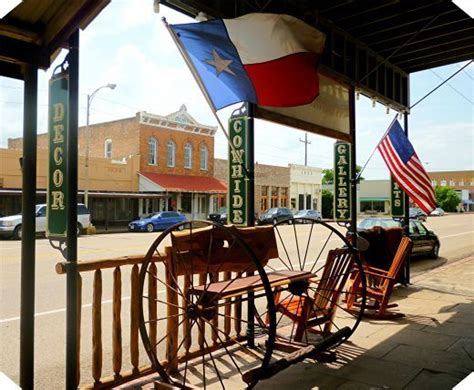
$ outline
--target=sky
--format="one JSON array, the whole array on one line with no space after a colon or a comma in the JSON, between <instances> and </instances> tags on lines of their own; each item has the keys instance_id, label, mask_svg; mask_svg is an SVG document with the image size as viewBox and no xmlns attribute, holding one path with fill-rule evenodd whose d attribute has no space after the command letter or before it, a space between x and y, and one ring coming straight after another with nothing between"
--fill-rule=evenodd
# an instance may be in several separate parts
<instances>
[{"instance_id":1,"label":"sky","mask_svg":"<svg viewBox=\"0 0 474 390\"><path fill-rule=\"evenodd\" d=\"M212 112L162 22L162 16L170 23L191 22L190 18L160 5L160 13L154 13L152 0L113 0L87 28L80 33L79 124L85 126L87 96L100 86L112 83L118 84L115 90L103 89L95 97L91 105L90 124L130 117L141 111L162 115L177 111L184 103L192 116L202 124L218 126ZM474 170L474 65L473 63L413 109L409 117L409 137L427 171ZM304 132L258 119L255 124L255 159L258 163L285 166L289 163L304 165ZM392 109L387 115L386 107L378 103L372 108L372 101L362 96L356 102L357 164L364 165L395 115ZM0 147L6 148L8 138L22 137L23 104L23 82L0 76ZM410 79L412 104L465 64L460 63L411 74ZM308 133L308 165L324 168L332 168L334 139ZM38 122L38 133L45 133L47 129L48 80L54 67L64 59L66 50L59 56L48 71L39 71ZM367 179L388 179L389 173L377 151L362 174ZM219 129L215 139L215 158L227 158L226 138ZM219 111L221 122L226 124L232 108Z\"/></svg>"}]
</instances>

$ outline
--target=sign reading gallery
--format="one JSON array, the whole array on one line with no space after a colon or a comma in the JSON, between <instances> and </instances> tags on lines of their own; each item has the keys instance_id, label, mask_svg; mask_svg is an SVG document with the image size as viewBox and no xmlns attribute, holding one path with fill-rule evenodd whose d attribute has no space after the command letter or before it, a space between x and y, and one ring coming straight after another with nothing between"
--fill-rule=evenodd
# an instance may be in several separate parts
<instances>
[{"instance_id":1,"label":"sign reading gallery","mask_svg":"<svg viewBox=\"0 0 474 390\"><path fill-rule=\"evenodd\" d=\"M65 71L61 73L53 76L50 81L49 90L49 110L48 127L49 157L48 161L49 167L47 202L47 236L50 238L62 238L66 237L67 227L67 217L66 202L67 198L66 183L67 150L68 108L68 73Z\"/></svg>"},{"instance_id":2,"label":"sign reading gallery","mask_svg":"<svg viewBox=\"0 0 474 390\"><path fill-rule=\"evenodd\" d=\"M248 123L248 117L232 117L229 121L229 136L232 147L229 144L229 168L228 213L228 221L230 224L245 225L247 217L246 180L245 170L244 170L246 158L246 138Z\"/></svg>"},{"instance_id":3,"label":"sign reading gallery","mask_svg":"<svg viewBox=\"0 0 474 390\"><path fill-rule=\"evenodd\" d=\"M335 221L350 221L351 217L351 164L350 145L351 144L339 141L335 143L334 156L335 156L334 173L334 217Z\"/></svg>"}]
</instances>

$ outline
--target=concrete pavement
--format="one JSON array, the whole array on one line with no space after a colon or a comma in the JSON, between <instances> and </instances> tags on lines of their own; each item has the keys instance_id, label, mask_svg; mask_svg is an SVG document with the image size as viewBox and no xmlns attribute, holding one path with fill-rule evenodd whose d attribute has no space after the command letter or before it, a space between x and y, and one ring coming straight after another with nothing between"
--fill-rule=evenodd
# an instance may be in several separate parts
<instances>
[{"instance_id":1,"label":"concrete pavement","mask_svg":"<svg viewBox=\"0 0 474 390\"><path fill-rule=\"evenodd\" d=\"M269 380L260 382L256 388L261 389L432 389L451 389L474 370L474 257L469 257L414 277L410 286L397 288L392 300L398 302L400 311L406 313L406 318L393 321L364 320L348 343L338 348L336 363L324 364L309 360L291 367Z\"/></svg>"}]
</instances>

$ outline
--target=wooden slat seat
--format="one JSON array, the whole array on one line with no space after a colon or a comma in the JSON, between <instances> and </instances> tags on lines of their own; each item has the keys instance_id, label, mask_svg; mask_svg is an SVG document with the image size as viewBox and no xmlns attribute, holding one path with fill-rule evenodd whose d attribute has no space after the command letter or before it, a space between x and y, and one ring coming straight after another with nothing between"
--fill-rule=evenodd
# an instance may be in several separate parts
<instances>
[{"instance_id":1,"label":"wooden slat seat","mask_svg":"<svg viewBox=\"0 0 474 390\"><path fill-rule=\"evenodd\" d=\"M232 282L228 281L224 281L197 286L190 290L190 293L200 295L205 291L209 298L213 298L218 294L220 299L228 298L246 293L251 291L256 292L264 289L264 285L259 275L252 275L254 276L241 277ZM273 288L294 282L311 278L313 274L306 271L297 271L286 270L267 273L270 284Z\"/></svg>"}]
</instances>

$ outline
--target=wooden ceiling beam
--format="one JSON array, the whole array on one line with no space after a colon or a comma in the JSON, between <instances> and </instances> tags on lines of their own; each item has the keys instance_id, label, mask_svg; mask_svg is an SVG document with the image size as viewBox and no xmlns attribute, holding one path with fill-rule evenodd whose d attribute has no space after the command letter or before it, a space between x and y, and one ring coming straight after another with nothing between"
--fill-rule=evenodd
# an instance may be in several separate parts
<instances>
[{"instance_id":1,"label":"wooden ceiling beam","mask_svg":"<svg viewBox=\"0 0 474 390\"><path fill-rule=\"evenodd\" d=\"M3 61L0 60L0 75L6 77L22 80L24 79L24 78L21 65Z\"/></svg>"},{"instance_id":2,"label":"wooden ceiling beam","mask_svg":"<svg viewBox=\"0 0 474 390\"><path fill-rule=\"evenodd\" d=\"M30 64L44 69L49 67L50 63L49 56L45 54L41 47L34 44L3 36L0 36L0 58L9 62L25 64Z\"/></svg>"},{"instance_id":3,"label":"wooden ceiling beam","mask_svg":"<svg viewBox=\"0 0 474 390\"><path fill-rule=\"evenodd\" d=\"M391 57L391 61L395 63L400 63L407 59L416 58L423 58L431 56L435 51L432 49L436 49L436 53L445 53L453 50L453 41L448 41L443 43L439 43L434 46L429 45L407 48L405 48L398 52L395 56ZM456 48L461 49L465 48L467 46L474 45L474 35L465 35L464 37L460 38L456 41Z\"/></svg>"},{"instance_id":4,"label":"wooden ceiling beam","mask_svg":"<svg viewBox=\"0 0 474 390\"><path fill-rule=\"evenodd\" d=\"M2 19L0 22L0 36L4 36L16 39L17 40L24 41L29 43L33 43L37 44L40 40L39 34L35 32L31 29L23 28L19 27L12 23L6 22Z\"/></svg>"},{"instance_id":5,"label":"wooden ceiling beam","mask_svg":"<svg viewBox=\"0 0 474 390\"><path fill-rule=\"evenodd\" d=\"M407 26L414 25L429 21L434 15L441 14L447 14L455 12L457 11L449 8L445 2L429 6L425 5L414 10L403 9L384 16L372 16L366 21L360 21L346 27L347 31L355 36L359 37L370 36L375 30L379 33Z\"/></svg>"},{"instance_id":6,"label":"wooden ceiling beam","mask_svg":"<svg viewBox=\"0 0 474 390\"><path fill-rule=\"evenodd\" d=\"M474 33L474 26L467 25L465 29L457 29L454 33L450 31L443 35L439 35L434 37L429 35L424 36L423 37L421 33L415 40L404 46L404 47L399 53L399 54L411 52L415 52L427 48L436 49L440 45L447 43L453 44L468 37L472 37ZM378 51L382 55L388 55L399 47L394 45L382 45Z\"/></svg>"},{"instance_id":7,"label":"wooden ceiling beam","mask_svg":"<svg viewBox=\"0 0 474 390\"><path fill-rule=\"evenodd\" d=\"M445 52L428 55L421 57L412 58L406 59L397 63L397 64L403 68L410 68L421 66L425 66L425 64L431 64L440 63L441 65L436 65L426 66L426 69L433 67L441 66L447 59L459 58L458 62L468 60L474 58L474 44L466 44L466 46L460 48L456 47L451 50L445 50Z\"/></svg>"},{"instance_id":8,"label":"wooden ceiling beam","mask_svg":"<svg viewBox=\"0 0 474 390\"><path fill-rule=\"evenodd\" d=\"M379 33L373 32L364 36L358 37L365 42L371 47L375 48L378 45L384 45L391 41L398 41L399 43L403 43L416 33L420 29L423 27L423 23L416 28L412 26L403 26L399 28L394 28L384 32ZM419 35L424 34L432 36L436 36L446 30L458 30L458 23L468 22L473 23L471 18L460 12L451 12L444 15L439 16L436 20L417 35L415 39L419 39ZM456 24L456 28L451 28Z\"/></svg>"}]
</instances>

